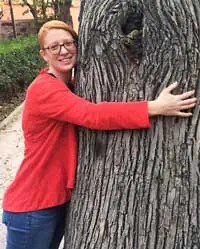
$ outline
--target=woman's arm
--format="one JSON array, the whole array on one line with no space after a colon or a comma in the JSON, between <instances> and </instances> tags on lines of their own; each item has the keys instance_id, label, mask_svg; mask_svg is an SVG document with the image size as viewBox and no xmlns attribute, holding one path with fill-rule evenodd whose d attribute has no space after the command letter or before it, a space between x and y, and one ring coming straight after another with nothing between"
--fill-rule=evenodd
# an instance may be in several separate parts
<instances>
[{"instance_id":1,"label":"woman's arm","mask_svg":"<svg viewBox=\"0 0 200 249\"><path fill-rule=\"evenodd\" d=\"M149 116L162 115L180 115L180 111L183 106L187 109L188 105L185 101L190 102L189 106L190 108L195 105L196 98L186 99L194 93L192 92L188 92L181 95L173 95L169 92L175 88L175 84L163 90L159 97L154 101L120 102L103 102L95 104L88 101L75 95L62 83L56 79L52 79L50 83L49 78L35 86L38 103L40 114L44 117L54 119L71 123L93 129L104 130L134 129L143 128L148 128L150 125ZM190 116L186 113L182 113L182 116Z\"/></svg>"}]
</instances>

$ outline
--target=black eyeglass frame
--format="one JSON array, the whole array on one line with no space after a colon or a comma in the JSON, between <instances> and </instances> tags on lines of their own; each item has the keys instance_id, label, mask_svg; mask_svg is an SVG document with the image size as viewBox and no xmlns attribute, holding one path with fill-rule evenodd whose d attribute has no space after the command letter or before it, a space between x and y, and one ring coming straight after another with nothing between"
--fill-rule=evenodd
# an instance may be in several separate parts
<instances>
[{"instance_id":1,"label":"black eyeglass frame","mask_svg":"<svg viewBox=\"0 0 200 249\"><path fill-rule=\"evenodd\" d=\"M67 51L70 51L69 47L66 46L65 48L65 46L68 42L68 45L70 43L71 44L70 47L73 43L76 47L77 43L74 39L73 41L68 41L64 43L61 43L54 45L51 46L51 45L47 47L41 48L44 50L48 49L51 53L55 55L59 55L61 51L61 49L64 45L64 47ZM53 46L59 46L59 48L58 52L55 53L51 50Z\"/></svg>"}]
</instances>

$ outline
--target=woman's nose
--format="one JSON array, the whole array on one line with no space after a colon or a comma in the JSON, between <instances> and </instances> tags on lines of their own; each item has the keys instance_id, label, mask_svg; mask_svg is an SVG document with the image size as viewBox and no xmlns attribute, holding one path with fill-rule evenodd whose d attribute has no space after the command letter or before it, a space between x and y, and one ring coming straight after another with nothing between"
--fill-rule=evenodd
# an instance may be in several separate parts
<instances>
[{"instance_id":1,"label":"woman's nose","mask_svg":"<svg viewBox=\"0 0 200 249\"><path fill-rule=\"evenodd\" d=\"M61 47L60 54L65 54L69 52L64 46L64 44L62 44Z\"/></svg>"}]
</instances>

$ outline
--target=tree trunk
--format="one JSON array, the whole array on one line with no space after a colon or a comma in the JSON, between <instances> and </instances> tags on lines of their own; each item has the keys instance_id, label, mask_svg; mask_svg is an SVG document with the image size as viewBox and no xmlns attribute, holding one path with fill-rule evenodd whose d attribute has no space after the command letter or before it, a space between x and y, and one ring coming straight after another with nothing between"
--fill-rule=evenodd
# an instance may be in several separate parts
<instances>
[{"instance_id":1,"label":"tree trunk","mask_svg":"<svg viewBox=\"0 0 200 249\"><path fill-rule=\"evenodd\" d=\"M35 26L38 31L39 31L40 26L39 21L39 19L37 9L37 1L35 0L33 0L32 4L30 3L26 0L22 0L23 3L28 6L29 9L34 19Z\"/></svg>"},{"instance_id":2,"label":"tree trunk","mask_svg":"<svg viewBox=\"0 0 200 249\"><path fill-rule=\"evenodd\" d=\"M15 22L13 10L12 5L12 1L10 0L7 2L9 3L10 11L11 19L13 30L13 37L16 38L17 37L16 33Z\"/></svg>"},{"instance_id":3,"label":"tree trunk","mask_svg":"<svg viewBox=\"0 0 200 249\"><path fill-rule=\"evenodd\" d=\"M72 2L72 0L64 0L63 3L63 5L61 11L61 16L60 20L65 22L73 26L71 12L70 13L70 9Z\"/></svg>"},{"instance_id":4,"label":"tree trunk","mask_svg":"<svg viewBox=\"0 0 200 249\"><path fill-rule=\"evenodd\" d=\"M73 26L72 18L71 14L70 9L72 2L72 0L63 0L59 1L56 0L52 1L52 6L54 10L54 18L62 21L67 23L72 26Z\"/></svg>"},{"instance_id":5,"label":"tree trunk","mask_svg":"<svg viewBox=\"0 0 200 249\"><path fill-rule=\"evenodd\" d=\"M152 124L150 130L140 130L113 132L101 132L79 128L79 163L77 173L76 186L71 204L70 222L66 227L66 234L65 249L200 249L200 174L199 170L200 148L200 128L199 119L200 109L198 104L192 118L161 117L152 119ZM196 0L123 0L83 0L80 20L79 65L77 86L79 95L95 102L106 101L128 101L148 99L154 99L162 89L175 81L179 82L177 93L196 88L195 95L199 96L200 62L199 50L200 42L200 2Z\"/></svg>"}]
</instances>

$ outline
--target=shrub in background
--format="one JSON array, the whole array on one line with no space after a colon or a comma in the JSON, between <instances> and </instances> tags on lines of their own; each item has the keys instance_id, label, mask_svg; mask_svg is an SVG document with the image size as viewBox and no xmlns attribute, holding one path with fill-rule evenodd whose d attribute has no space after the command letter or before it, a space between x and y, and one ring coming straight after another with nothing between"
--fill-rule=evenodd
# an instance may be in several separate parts
<instances>
[{"instance_id":1,"label":"shrub in background","mask_svg":"<svg viewBox=\"0 0 200 249\"><path fill-rule=\"evenodd\" d=\"M40 69L45 66L43 61L39 55L39 48L36 36L30 36L23 38L19 38L10 41L0 42L0 98L9 98L16 95L21 91L23 91L31 82L37 74Z\"/></svg>"}]
</instances>

